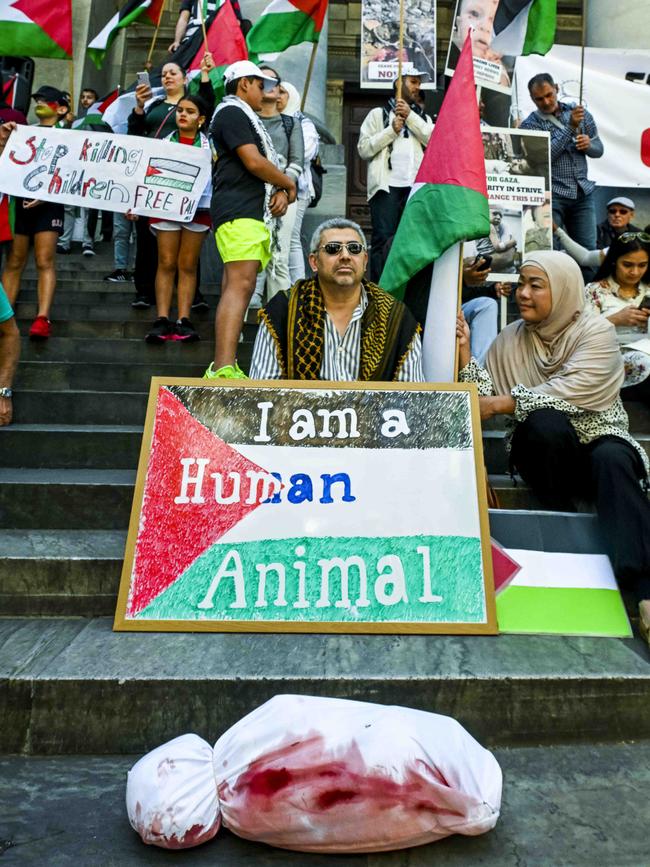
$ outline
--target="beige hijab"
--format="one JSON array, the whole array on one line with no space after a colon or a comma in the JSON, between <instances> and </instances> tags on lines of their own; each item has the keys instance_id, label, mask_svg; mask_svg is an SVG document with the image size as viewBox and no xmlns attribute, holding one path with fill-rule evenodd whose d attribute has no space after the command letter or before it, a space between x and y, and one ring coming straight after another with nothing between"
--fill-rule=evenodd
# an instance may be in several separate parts
<instances>
[{"instance_id":1,"label":"beige hijab","mask_svg":"<svg viewBox=\"0 0 650 867\"><path fill-rule=\"evenodd\" d=\"M508 394L515 385L521 384L537 393L562 399L583 410L604 411L617 399L624 377L623 363L612 324L585 305L584 284L578 265L565 253L552 251L536 251L522 263L522 267L532 265L542 269L549 279L552 296L552 309L548 318L539 324L529 325L519 320L506 327L498 336L489 350L486 363L497 394Z\"/></svg>"}]
</instances>

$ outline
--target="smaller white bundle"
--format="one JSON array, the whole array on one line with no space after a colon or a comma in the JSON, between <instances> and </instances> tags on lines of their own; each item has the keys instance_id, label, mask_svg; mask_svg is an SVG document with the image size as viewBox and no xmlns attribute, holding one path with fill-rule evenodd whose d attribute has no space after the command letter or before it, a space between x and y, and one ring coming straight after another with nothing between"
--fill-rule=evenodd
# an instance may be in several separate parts
<instances>
[{"instance_id":1,"label":"smaller white bundle","mask_svg":"<svg viewBox=\"0 0 650 867\"><path fill-rule=\"evenodd\" d=\"M218 832L221 822L220 811L212 765L213 751L210 745L195 734L184 734L158 747L139 760L128 773L126 796L127 811L131 825L145 843L169 849L184 849L193 847L212 839Z\"/></svg>"}]
</instances>

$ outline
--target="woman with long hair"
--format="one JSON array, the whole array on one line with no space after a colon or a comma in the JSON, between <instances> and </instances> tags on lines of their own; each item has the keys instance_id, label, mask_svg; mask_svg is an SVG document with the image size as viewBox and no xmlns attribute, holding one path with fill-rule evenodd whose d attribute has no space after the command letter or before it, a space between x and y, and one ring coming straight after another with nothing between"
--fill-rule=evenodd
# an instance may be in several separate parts
<instances>
[{"instance_id":1,"label":"woman with long hair","mask_svg":"<svg viewBox=\"0 0 650 867\"><path fill-rule=\"evenodd\" d=\"M626 376L621 395L623 399L650 402L650 343L647 338L648 320L650 313L650 285L647 281L650 258L650 235L643 232L621 234L610 246L593 282L586 286L586 298L595 310L607 318L616 327L616 336L624 359Z\"/></svg>"},{"instance_id":2,"label":"woman with long hair","mask_svg":"<svg viewBox=\"0 0 650 867\"><path fill-rule=\"evenodd\" d=\"M203 193L191 223L186 223L158 218L149 218L149 225L157 240L158 262L155 282L157 318L145 339L147 343L158 344L170 339L193 343L200 338L189 318L196 285L197 269L202 244L211 225L209 210L212 190L211 181ZM201 131L206 121L206 107L200 96L183 96L176 106L176 128L165 140L210 151L210 146L206 135ZM176 274L177 274L178 316L175 325L170 321L169 316Z\"/></svg>"},{"instance_id":3,"label":"woman with long hair","mask_svg":"<svg viewBox=\"0 0 650 867\"><path fill-rule=\"evenodd\" d=\"M628 420L619 396L625 373L614 330L604 317L597 317L586 303L582 276L576 263L560 251L536 251L523 262L515 296L521 318L504 328L489 349L484 369L470 355L469 330L461 313L458 318L460 380L478 383L481 418L486 420L498 414L506 414L511 465L519 472L545 509L574 512L576 498L594 501L606 548L619 583L633 590L638 600L642 633L647 640L650 627L650 504L645 489L648 483L648 461L644 451L628 432Z\"/></svg>"}]
</instances>

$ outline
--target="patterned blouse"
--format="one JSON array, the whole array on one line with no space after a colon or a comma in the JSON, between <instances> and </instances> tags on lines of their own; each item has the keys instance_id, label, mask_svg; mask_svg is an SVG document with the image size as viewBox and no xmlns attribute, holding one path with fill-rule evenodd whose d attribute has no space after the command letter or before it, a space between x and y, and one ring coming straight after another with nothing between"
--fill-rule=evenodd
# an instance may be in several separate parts
<instances>
[{"instance_id":1,"label":"patterned blouse","mask_svg":"<svg viewBox=\"0 0 650 867\"><path fill-rule=\"evenodd\" d=\"M623 358L625 370L624 388L639 384L650 376L650 355L648 351L647 329L628 326L616 325L616 334ZM589 283L585 288L586 301L599 313L608 317L630 306L639 307L646 295L650 293L650 287L645 283L641 283L635 296L626 299L618 295L619 286L612 277L602 281ZM646 338L642 344L633 349L629 344L637 343Z\"/></svg>"},{"instance_id":2,"label":"patterned blouse","mask_svg":"<svg viewBox=\"0 0 650 867\"><path fill-rule=\"evenodd\" d=\"M511 439L516 423L524 421L529 414L535 410L547 408L555 409L566 414L574 428L581 444L587 444L600 437L609 435L619 437L632 445L642 458L647 475L650 470L650 466L645 451L629 433L629 421L620 397L605 411L589 411L581 409L560 398L539 394L518 383L510 392L516 403L514 415L506 417L506 450L510 451ZM459 373L459 381L464 382L473 382L477 384L479 396L485 397L496 395L492 380L488 372L472 357L469 362Z\"/></svg>"}]
</instances>

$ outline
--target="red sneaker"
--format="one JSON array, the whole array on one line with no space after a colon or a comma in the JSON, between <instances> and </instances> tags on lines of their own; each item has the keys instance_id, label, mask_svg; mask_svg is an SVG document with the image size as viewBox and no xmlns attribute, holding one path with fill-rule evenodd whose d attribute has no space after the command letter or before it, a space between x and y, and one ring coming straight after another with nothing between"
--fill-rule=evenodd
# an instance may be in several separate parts
<instances>
[{"instance_id":1,"label":"red sneaker","mask_svg":"<svg viewBox=\"0 0 650 867\"><path fill-rule=\"evenodd\" d=\"M45 340L49 338L51 334L51 321L44 316L38 316L31 325L29 332L29 338L32 340Z\"/></svg>"}]
</instances>

